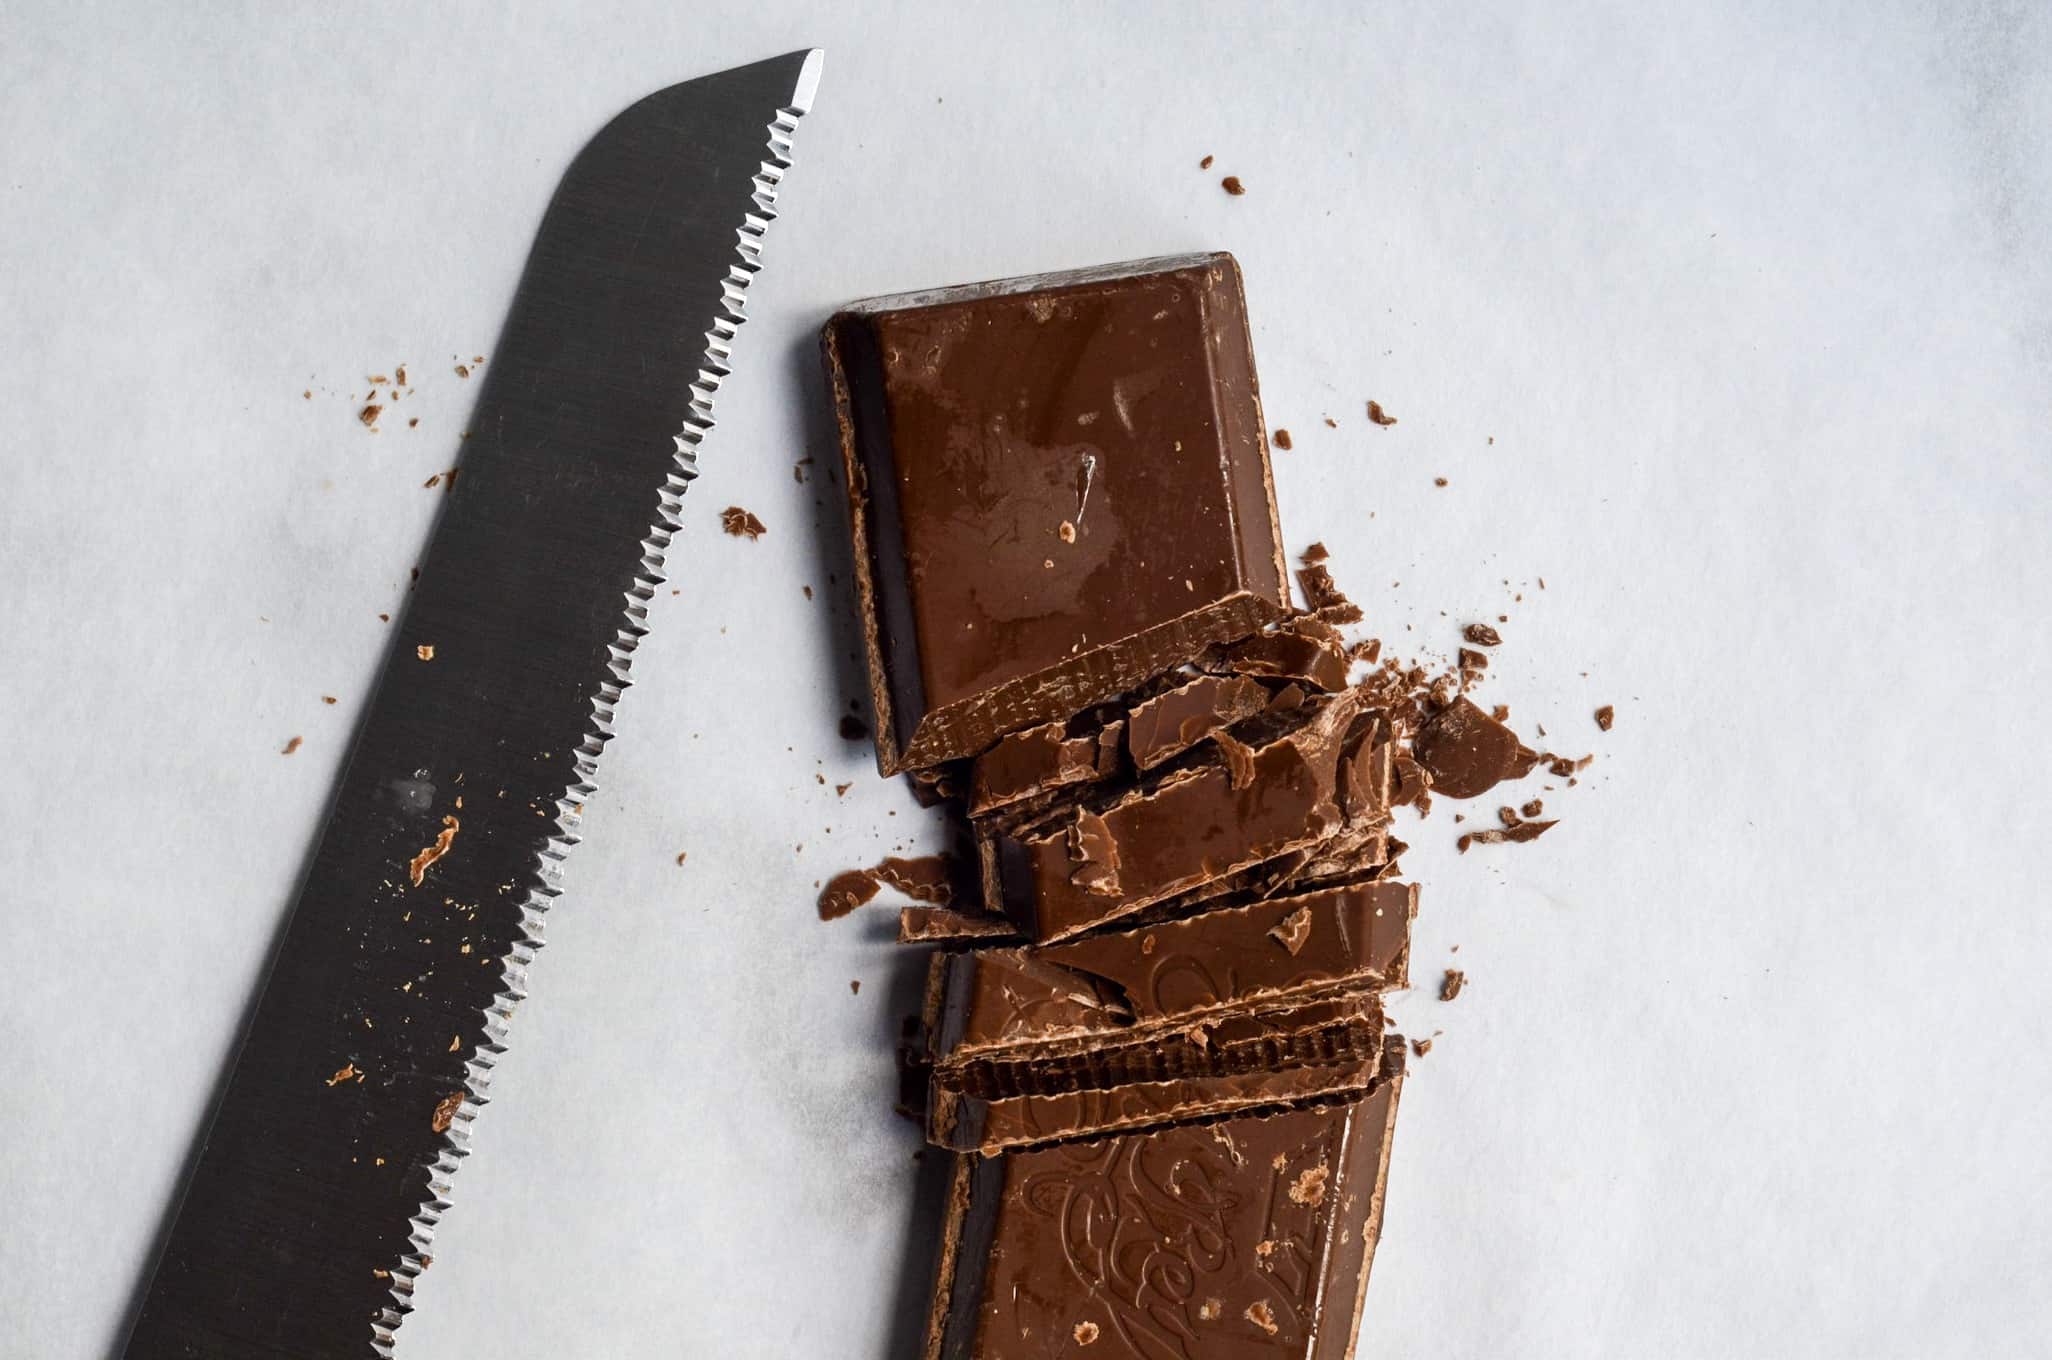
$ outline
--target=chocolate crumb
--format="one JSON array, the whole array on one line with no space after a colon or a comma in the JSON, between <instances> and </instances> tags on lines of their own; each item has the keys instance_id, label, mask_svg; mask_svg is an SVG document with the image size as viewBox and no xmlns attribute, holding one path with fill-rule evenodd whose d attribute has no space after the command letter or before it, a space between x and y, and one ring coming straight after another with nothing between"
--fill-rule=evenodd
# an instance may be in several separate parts
<instances>
[{"instance_id":1,"label":"chocolate crumb","mask_svg":"<svg viewBox=\"0 0 2052 1360\"><path fill-rule=\"evenodd\" d=\"M420 644L416 649L418 659L424 662L432 662L435 658L435 647L431 644Z\"/></svg>"},{"instance_id":2,"label":"chocolate crumb","mask_svg":"<svg viewBox=\"0 0 2052 1360\"><path fill-rule=\"evenodd\" d=\"M1077 1323L1073 1331L1074 1341L1080 1346L1089 1346L1098 1340L1100 1333L1099 1324L1088 1320Z\"/></svg>"},{"instance_id":3,"label":"chocolate crumb","mask_svg":"<svg viewBox=\"0 0 2052 1360\"><path fill-rule=\"evenodd\" d=\"M1519 810L1521 816L1527 820L1537 818L1543 814L1543 800L1535 798L1524 804Z\"/></svg>"},{"instance_id":4,"label":"chocolate crumb","mask_svg":"<svg viewBox=\"0 0 2052 1360\"><path fill-rule=\"evenodd\" d=\"M1245 187L1237 176L1228 175L1222 179L1221 186L1228 195L1237 196L1244 195L1246 191Z\"/></svg>"},{"instance_id":5,"label":"chocolate crumb","mask_svg":"<svg viewBox=\"0 0 2052 1360\"><path fill-rule=\"evenodd\" d=\"M415 428L420 424L418 416L408 420L408 428Z\"/></svg>"},{"instance_id":6,"label":"chocolate crumb","mask_svg":"<svg viewBox=\"0 0 2052 1360\"><path fill-rule=\"evenodd\" d=\"M1457 849L1464 854L1471 844L1522 843L1536 839L1546 831L1557 824L1557 820L1543 821L1520 821L1503 829L1490 829L1461 836L1457 842Z\"/></svg>"},{"instance_id":7,"label":"chocolate crumb","mask_svg":"<svg viewBox=\"0 0 2052 1360\"><path fill-rule=\"evenodd\" d=\"M322 702L326 705L335 705L338 701L335 696L323 695Z\"/></svg>"},{"instance_id":8,"label":"chocolate crumb","mask_svg":"<svg viewBox=\"0 0 2052 1360\"><path fill-rule=\"evenodd\" d=\"M288 756L295 753L302 745L302 737L296 735L291 737L282 749L281 754Z\"/></svg>"},{"instance_id":9,"label":"chocolate crumb","mask_svg":"<svg viewBox=\"0 0 2052 1360\"><path fill-rule=\"evenodd\" d=\"M860 986L861 986L860 980L850 980L851 994L855 994L859 995Z\"/></svg>"},{"instance_id":10,"label":"chocolate crumb","mask_svg":"<svg viewBox=\"0 0 2052 1360\"><path fill-rule=\"evenodd\" d=\"M1207 1297L1199 1307L1198 1312L1199 1319L1205 1321L1215 1321L1221 1314L1223 1305L1220 1299L1213 1297Z\"/></svg>"},{"instance_id":11,"label":"chocolate crumb","mask_svg":"<svg viewBox=\"0 0 2052 1360\"><path fill-rule=\"evenodd\" d=\"M1057 531L1058 538L1065 544L1072 544L1076 541L1077 531L1073 522L1065 520L1059 524Z\"/></svg>"},{"instance_id":12,"label":"chocolate crumb","mask_svg":"<svg viewBox=\"0 0 2052 1360\"><path fill-rule=\"evenodd\" d=\"M1494 706L1491 711L1492 719L1499 723L1507 723L1510 717L1509 705L1499 704Z\"/></svg>"},{"instance_id":13,"label":"chocolate crumb","mask_svg":"<svg viewBox=\"0 0 2052 1360\"><path fill-rule=\"evenodd\" d=\"M334 1073L331 1077L327 1078L325 1084L331 1088L339 1084L352 1081L361 1082L364 1078L364 1074L358 1071L351 1062Z\"/></svg>"},{"instance_id":14,"label":"chocolate crumb","mask_svg":"<svg viewBox=\"0 0 2052 1360\"><path fill-rule=\"evenodd\" d=\"M1436 487L1444 488L1449 485L1448 479L1442 476L1434 478L1434 483Z\"/></svg>"},{"instance_id":15,"label":"chocolate crumb","mask_svg":"<svg viewBox=\"0 0 2052 1360\"><path fill-rule=\"evenodd\" d=\"M1390 426L1398 423L1396 418L1387 414L1378 401L1370 399L1367 403L1367 415L1372 422L1380 426Z\"/></svg>"},{"instance_id":16,"label":"chocolate crumb","mask_svg":"<svg viewBox=\"0 0 2052 1360\"><path fill-rule=\"evenodd\" d=\"M1249 1305L1243 1314L1246 1318L1272 1337L1278 1334L1279 1329L1270 1306L1265 1300L1257 1300Z\"/></svg>"},{"instance_id":17,"label":"chocolate crumb","mask_svg":"<svg viewBox=\"0 0 2052 1360\"><path fill-rule=\"evenodd\" d=\"M1336 429L1338 423L1329 416L1324 418L1324 423L1326 427Z\"/></svg>"},{"instance_id":18,"label":"chocolate crumb","mask_svg":"<svg viewBox=\"0 0 2052 1360\"><path fill-rule=\"evenodd\" d=\"M466 1097L467 1091L457 1091L445 1096L436 1106L430 1121L433 1132L440 1134L448 1130L458 1109Z\"/></svg>"},{"instance_id":19,"label":"chocolate crumb","mask_svg":"<svg viewBox=\"0 0 2052 1360\"><path fill-rule=\"evenodd\" d=\"M1317 1207L1324 1198L1329 1172L1327 1167L1320 1165L1307 1168L1299 1174L1288 1193L1292 1202L1311 1207Z\"/></svg>"},{"instance_id":20,"label":"chocolate crumb","mask_svg":"<svg viewBox=\"0 0 2052 1360\"><path fill-rule=\"evenodd\" d=\"M680 867L685 864L689 853L680 851L675 858L675 863Z\"/></svg>"},{"instance_id":21,"label":"chocolate crumb","mask_svg":"<svg viewBox=\"0 0 2052 1360\"><path fill-rule=\"evenodd\" d=\"M1486 623L1471 623L1464 628L1463 635L1466 640L1479 646L1493 647L1501 644L1502 638L1496 629Z\"/></svg>"},{"instance_id":22,"label":"chocolate crumb","mask_svg":"<svg viewBox=\"0 0 2052 1360\"><path fill-rule=\"evenodd\" d=\"M1322 541L1314 541L1301 553L1301 561L1307 565L1316 565L1328 561L1329 553Z\"/></svg>"},{"instance_id":23,"label":"chocolate crumb","mask_svg":"<svg viewBox=\"0 0 2052 1360\"><path fill-rule=\"evenodd\" d=\"M1444 973L1439 992L1439 999L1443 1002L1449 1002L1457 998L1463 989L1467 980L1464 971L1449 969Z\"/></svg>"},{"instance_id":24,"label":"chocolate crumb","mask_svg":"<svg viewBox=\"0 0 2052 1360\"><path fill-rule=\"evenodd\" d=\"M1202 159L1199 164L1200 170L1208 170L1214 163L1214 156L1207 154Z\"/></svg>"},{"instance_id":25,"label":"chocolate crumb","mask_svg":"<svg viewBox=\"0 0 2052 1360\"><path fill-rule=\"evenodd\" d=\"M466 365L458 364L454 368L454 372L459 378L466 379L470 376L470 370Z\"/></svg>"},{"instance_id":26,"label":"chocolate crumb","mask_svg":"<svg viewBox=\"0 0 2052 1360\"><path fill-rule=\"evenodd\" d=\"M422 885L426 870L449 852L455 836L460 829L460 820L453 816L443 816L443 827L432 844L424 848L412 858L409 864L409 877L413 886L418 887Z\"/></svg>"},{"instance_id":27,"label":"chocolate crumb","mask_svg":"<svg viewBox=\"0 0 2052 1360\"><path fill-rule=\"evenodd\" d=\"M397 385L402 386L406 386L408 382L405 365L401 364L394 369L394 379Z\"/></svg>"},{"instance_id":28,"label":"chocolate crumb","mask_svg":"<svg viewBox=\"0 0 2052 1360\"><path fill-rule=\"evenodd\" d=\"M801 586L805 599L810 600L814 598L814 593L813 589L809 584Z\"/></svg>"},{"instance_id":29,"label":"chocolate crumb","mask_svg":"<svg viewBox=\"0 0 2052 1360\"><path fill-rule=\"evenodd\" d=\"M1458 665L1462 671L1481 671L1488 668L1488 655L1474 649L1463 647L1458 650Z\"/></svg>"},{"instance_id":30,"label":"chocolate crumb","mask_svg":"<svg viewBox=\"0 0 2052 1360\"><path fill-rule=\"evenodd\" d=\"M1434 1042L1429 1038L1420 1038L1412 1041L1411 1047L1414 1055L1421 1058L1430 1052Z\"/></svg>"},{"instance_id":31,"label":"chocolate crumb","mask_svg":"<svg viewBox=\"0 0 2052 1360\"><path fill-rule=\"evenodd\" d=\"M359 412L358 419L367 428L374 428L383 408L380 404L365 404Z\"/></svg>"},{"instance_id":32,"label":"chocolate crumb","mask_svg":"<svg viewBox=\"0 0 2052 1360\"><path fill-rule=\"evenodd\" d=\"M1288 915L1275 927L1268 932L1277 942L1293 956L1299 954L1308 939L1312 926L1310 907L1300 907Z\"/></svg>"},{"instance_id":33,"label":"chocolate crumb","mask_svg":"<svg viewBox=\"0 0 2052 1360\"><path fill-rule=\"evenodd\" d=\"M374 387L387 385L391 380L387 375L373 375L366 378L368 384Z\"/></svg>"},{"instance_id":34,"label":"chocolate crumb","mask_svg":"<svg viewBox=\"0 0 2052 1360\"><path fill-rule=\"evenodd\" d=\"M759 539L766 532L766 528L760 519L750 512L738 506L730 506L721 512L722 529L730 536L745 537L752 541Z\"/></svg>"},{"instance_id":35,"label":"chocolate crumb","mask_svg":"<svg viewBox=\"0 0 2052 1360\"><path fill-rule=\"evenodd\" d=\"M1293 442L1289 431L1285 428L1279 428L1274 432L1273 441L1276 447L1284 451L1290 451L1293 447Z\"/></svg>"},{"instance_id":36,"label":"chocolate crumb","mask_svg":"<svg viewBox=\"0 0 2052 1360\"><path fill-rule=\"evenodd\" d=\"M377 616L380 621L383 622L389 623L390 619L390 614L381 612Z\"/></svg>"},{"instance_id":37,"label":"chocolate crumb","mask_svg":"<svg viewBox=\"0 0 2052 1360\"><path fill-rule=\"evenodd\" d=\"M1607 732L1612 729L1614 721L1614 707L1610 705L1605 705L1595 710L1594 719L1599 729Z\"/></svg>"},{"instance_id":38,"label":"chocolate crumb","mask_svg":"<svg viewBox=\"0 0 2052 1360\"><path fill-rule=\"evenodd\" d=\"M866 725L858 718L852 715L843 715L838 722L839 734L844 740L857 741L866 738L869 734Z\"/></svg>"},{"instance_id":39,"label":"chocolate crumb","mask_svg":"<svg viewBox=\"0 0 2052 1360\"><path fill-rule=\"evenodd\" d=\"M837 797L844 797L846 793L852 786L852 782L847 783L838 783L833 786Z\"/></svg>"}]
</instances>

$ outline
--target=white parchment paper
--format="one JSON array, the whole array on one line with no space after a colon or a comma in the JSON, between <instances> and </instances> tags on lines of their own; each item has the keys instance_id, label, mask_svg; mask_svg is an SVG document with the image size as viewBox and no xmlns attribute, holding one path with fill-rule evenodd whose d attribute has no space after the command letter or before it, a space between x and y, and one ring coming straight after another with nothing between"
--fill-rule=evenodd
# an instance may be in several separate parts
<instances>
[{"instance_id":1,"label":"white parchment paper","mask_svg":"<svg viewBox=\"0 0 2052 1360\"><path fill-rule=\"evenodd\" d=\"M1445 656L1463 620L1510 615L1484 694L1557 748L1599 753L1544 841L1454 855L1451 810L1402 831L1423 890L1416 972L1468 971L1461 999L1403 998L1405 1028L1438 1039L1406 1085L1361 1356L1982 1357L2038 1354L2052 1310L2052 1040L2040 1012L2052 919L2044 880L2052 483L2052 20L2032 4L1549 4L981 6L16 6L0 49L0 751L0 1356L99 1357L112 1345L372 675L475 391L453 365L490 352L541 209L576 147L622 105L672 80L813 43L829 50L698 485L569 876L400 1355L906 1357L925 1295L914 1129L893 1117L890 1043L915 984L878 918L818 924L815 881L935 831L835 728L856 688L835 487L791 467L830 454L811 336L832 305L867 294L1194 249L1231 248L1244 263L1269 423L1295 436L1275 470L1290 549L1318 540L1392 649ZM350 398L403 361L414 388L367 433ZM729 503L769 525L756 544L717 533Z\"/></svg>"}]
</instances>

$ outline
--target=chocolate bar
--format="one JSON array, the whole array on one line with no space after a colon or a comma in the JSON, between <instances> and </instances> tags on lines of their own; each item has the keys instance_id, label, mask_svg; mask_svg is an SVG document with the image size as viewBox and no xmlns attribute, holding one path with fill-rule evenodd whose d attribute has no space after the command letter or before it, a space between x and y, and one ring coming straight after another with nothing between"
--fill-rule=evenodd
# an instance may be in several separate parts
<instances>
[{"instance_id":1,"label":"chocolate bar","mask_svg":"<svg viewBox=\"0 0 2052 1360\"><path fill-rule=\"evenodd\" d=\"M886 774L974 756L1009 732L1066 718L1283 616L1288 593L1239 270L1229 254L1182 257L870 300L835 315L822 335L845 467L880 770Z\"/></svg>"},{"instance_id":2,"label":"chocolate bar","mask_svg":"<svg viewBox=\"0 0 2052 1360\"><path fill-rule=\"evenodd\" d=\"M1054 1355L1125 1360L1345 1360L1351 1353L1381 1220L1391 1134L1401 1085L1401 1042L1392 1040L1370 1092L1346 1102L1117 1134L992 1155L965 1153L957 1161L923 1360L1025 1360Z\"/></svg>"}]
</instances>

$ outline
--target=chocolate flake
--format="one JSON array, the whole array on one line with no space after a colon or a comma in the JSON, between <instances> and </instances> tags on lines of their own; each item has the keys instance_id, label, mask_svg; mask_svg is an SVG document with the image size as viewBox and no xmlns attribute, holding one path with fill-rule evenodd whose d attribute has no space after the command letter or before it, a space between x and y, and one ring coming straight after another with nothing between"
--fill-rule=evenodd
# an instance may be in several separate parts
<instances>
[{"instance_id":1,"label":"chocolate flake","mask_svg":"<svg viewBox=\"0 0 2052 1360\"><path fill-rule=\"evenodd\" d=\"M757 540L766 532L766 528L760 519L750 512L738 506L728 506L720 515L723 531L731 536L745 537L751 541Z\"/></svg>"},{"instance_id":2,"label":"chocolate flake","mask_svg":"<svg viewBox=\"0 0 2052 1360\"><path fill-rule=\"evenodd\" d=\"M1398 423L1397 418L1387 414L1379 402L1371 399L1367 403L1367 416L1375 424L1379 426L1390 426Z\"/></svg>"},{"instance_id":3,"label":"chocolate flake","mask_svg":"<svg viewBox=\"0 0 2052 1360\"><path fill-rule=\"evenodd\" d=\"M325 1084L330 1088L346 1082L360 1082L364 1080L364 1074L358 1071L352 1062L347 1064L325 1080Z\"/></svg>"},{"instance_id":4,"label":"chocolate flake","mask_svg":"<svg viewBox=\"0 0 2052 1360\"><path fill-rule=\"evenodd\" d=\"M436 1133L444 1133L449 1129L456 1113L467 1096L467 1091L458 1090L446 1096L436 1105L431 1118L431 1128Z\"/></svg>"}]
</instances>

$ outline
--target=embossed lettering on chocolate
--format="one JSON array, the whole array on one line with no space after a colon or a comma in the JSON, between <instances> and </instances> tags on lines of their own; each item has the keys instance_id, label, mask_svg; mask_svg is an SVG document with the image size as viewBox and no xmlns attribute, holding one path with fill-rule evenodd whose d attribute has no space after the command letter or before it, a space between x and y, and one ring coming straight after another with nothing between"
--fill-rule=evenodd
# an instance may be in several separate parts
<instances>
[{"instance_id":1,"label":"embossed lettering on chocolate","mask_svg":"<svg viewBox=\"0 0 2052 1360\"><path fill-rule=\"evenodd\" d=\"M885 775L974 755L1008 732L1065 717L1276 619L1287 605L1286 580L1239 268L1228 254L1170 258L870 300L835 315L822 335L851 503L859 610L864 622L880 768Z\"/></svg>"}]
</instances>

